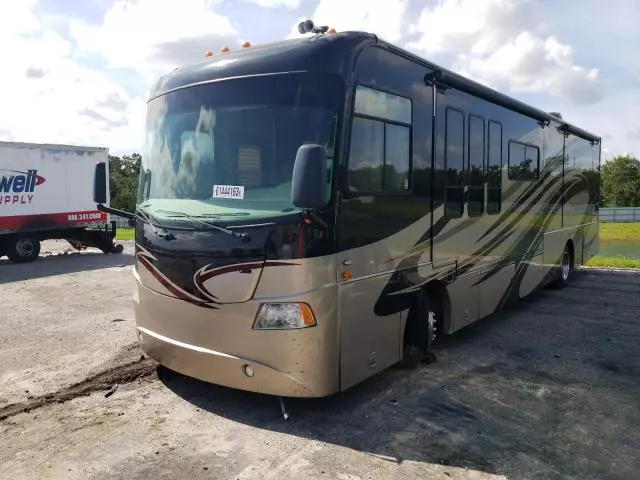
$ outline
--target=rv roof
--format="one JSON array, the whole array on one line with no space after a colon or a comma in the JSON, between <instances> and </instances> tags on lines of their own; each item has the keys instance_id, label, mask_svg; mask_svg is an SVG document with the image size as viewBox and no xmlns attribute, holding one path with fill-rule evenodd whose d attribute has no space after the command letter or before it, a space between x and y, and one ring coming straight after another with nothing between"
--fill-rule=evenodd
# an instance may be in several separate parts
<instances>
[{"instance_id":1,"label":"rv roof","mask_svg":"<svg viewBox=\"0 0 640 480\"><path fill-rule=\"evenodd\" d=\"M379 38L374 34L366 32L345 32L304 36L298 38L252 46L213 54L199 62L178 68L160 78L151 91L150 99L180 88L227 78L290 72L312 72L338 74L350 81L352 69L358 54L365 46L375 44L421 64L440 73L441 83L515 110L541 121L553 122L564 128L569 132L596 143L600 141L599 137L563 120L561 116L541 110L465 77L455 73Z\"/></svg>"}]
</instances>

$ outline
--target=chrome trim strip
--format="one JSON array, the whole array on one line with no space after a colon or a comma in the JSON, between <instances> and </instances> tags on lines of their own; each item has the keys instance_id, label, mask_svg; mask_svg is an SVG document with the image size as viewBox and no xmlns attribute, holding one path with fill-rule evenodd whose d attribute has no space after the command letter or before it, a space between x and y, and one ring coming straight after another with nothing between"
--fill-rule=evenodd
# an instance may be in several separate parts
<instances>
[{"instance_id":1,"label":"chrome trim strip","mask_svg":"<svg viewBox=\"0 0 640 480\"><path fill-rule=\"evenodd\" d=\"M177 340L166 337L143 327L137 327L137 330L158 340L185 349L218 357L241 361L250 364L259 365L277 372L282 375L283 375L292 380L299 383L297 379L291 375L262 362L248 358L236 356L194 345L184 343Z\"/></svg>"},{"instance_id":2,"label":"chrome trim strip","mask_svg":"<svg viewBox=\"0 0 640 480\"><path fill-rule=\"evenodd\" d=\"M138 326L137 329L143 333L153 337L166 343L169 343L176 346L187 349L216 356L228 358L238 360L245 360L235 356L198 346L184 343L159 334L147 329L147 328Z\"/></svg>"},{"instance_id":3,"label":"chrome trim strip","mask_svg":"<svg viewBox=\"0 0 640 480\"><path fill-rule=\"evenodd\" d=\"M562 228L557 230L549 231L542 232L545 236L550 234L569 231L569 230L573 230L590 225L599 225L599 222L591 222L589 223L585 223L573 226L567 227Z\"/></svg>"},{"instance_id":4,"label":"chrome trim strip","mask_svg":"<svg viewBox=\"0 0 640 480\"><path fill-rule=\"evenodd\" d=\"M140 276L137 270L136 265L137 261L134 260L134 262L136 262L132 267L132 275L135 280L140 283L142 283L141 280Z\"/></svg>"},{"instance_id":5,"label":"chrome trim strip","mask_svg":"<svg viewBox=\"0 0 640 480\"><path fill-rule=\"evenodd\" d=\"M221 78L216 78L193 83L163 91L147 100L147 104L159 97L181 90L193 87L210 84L218 83L231 80L259 77L269 77L287 74L298 74L309 73L304 70L293 70L291 71L284 71L270 72L257 74L239 75ZM157 91L164 77L161 77L151 89L153 91Z\"/></svg>"},{"instance_id":6,"label":"chrome trim strip","mask_svg":"<svg viewBox=\"0 0 640 480\"><path fill-rule=\"evenodd\" d=\"M341 284L346 284L368 279L375 278L380 276L389 275L396 273L403 272L411 269L420 268L426 266L432 265L431 261L428 262L420 263L414 266L409 266L402 269L394 269L386 270L383 272L378 272L371 274L366 275L339 282Z\"/></svg>"}]
</instances>

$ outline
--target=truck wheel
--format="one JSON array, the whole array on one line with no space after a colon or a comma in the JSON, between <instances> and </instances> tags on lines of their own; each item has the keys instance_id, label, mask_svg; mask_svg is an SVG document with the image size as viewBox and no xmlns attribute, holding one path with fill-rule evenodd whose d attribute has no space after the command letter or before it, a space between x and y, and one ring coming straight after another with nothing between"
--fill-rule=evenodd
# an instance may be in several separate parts
<instances>
[{"instance_id":1,"label":"truck wheel","mask_svg":"<svg viewBox=\"0 0 640 480\"><path fill-rule=\"evenodd\" d=\"M108 243L102 242L101 246L99 246L100 250L105 254L118 254L123 252L124 248L122 244L118 244Z\"/></svg>"},{"instance_id":2,"label":"truck wheel","mask_svg":"<svg viewBox=\"0 0 640 480\"><path fill-rule=\"evenodd\" d=\"M69 244L74 248L79 251L81 250L85 250L87 247L86 243L83 242L78 240L72 239L66 239Z\"/></svg>"},{"instance_id":3,"label":"truck wheel","mask_svg":"<svg viewBox=\"0 0 640 480\"><path fill-rule=\"evenodd\" d=\"M5 246L6 250L6 254L11 261L15 263L24 263L31 262L37 259L39 255L41 246L39 241L36 237L30 236L16 236L6 242Z\"/></svg>"}]
</instances>

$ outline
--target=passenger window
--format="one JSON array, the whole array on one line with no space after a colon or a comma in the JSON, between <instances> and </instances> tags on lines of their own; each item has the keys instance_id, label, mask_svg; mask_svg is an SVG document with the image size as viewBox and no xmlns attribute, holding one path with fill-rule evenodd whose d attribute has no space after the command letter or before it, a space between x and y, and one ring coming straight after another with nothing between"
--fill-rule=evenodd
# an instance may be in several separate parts
<instances>
[{"instance_id":1,"label":"passenger window","mask_svg":"<svg viewBox=\"0 0 640 480\"><path fill-rule=\"evenodd\" d=\"M449 218L458 218L463 215L464 203L464 187L465 183L464 172L464 116L462 112L452 109L446 109L445 149L446 186L445 199L445 215Z\"/></svg>"},{"instance_id":2,"label":"passenger window","mask_svg":"<svg viewBox=\"0 0 640 480\"><path fill-rule=\"evenodd\" d=\"M353 121L349 159L349 189L355 192L369 192L382 190L382 168L384 164L384 122L355 117Z\"/></svg>"},{"instance_id":3,"label":"passenger window","mask_svg":"<svg viewBox=\"0 0 640 480\"><path fill-rule=\"evenodd\" d=\"M528 173L531 179L539 179L539 151L538 147L527 146L525 150L525 163L528 168Z\"/></svg>"},{"instance_id":4,"label":"passenger window","mask_svg":"<svg viewBox=\"0 0 640 480\"><path fill-rule=\"evenodd\" d=\"M406 192L410 186L411 152L411 103L409 99L363 87L358 87L356 94L355 113L352 126L349 156L348 179L348 189L354 193L391 193Z\"/></svg>"},{"instance_id":5,"label":"passenger window","mask_svg":"<svg viewBox=\"0 0 640 480\"><path fill-rule=\"evenodd\" d=\"M355 104L354 109L355 113L402 123L409 124L412 122L412 108L410 99L391 94L359 85L356 90Z\"/></svg>"},{"instance_id":6,"label":"passenger window","mask_svg":"<svg viewBox=\"0 0 640 480\"><path fill-rule=\"evenodd\" d=\"M538 178L539 166L539 148L514 141L509 141L509 169L508 174L510 180L525 181L530 181Z\"/></svg>"},{"instance_id":7,"label":"passenger window","mask_svg":"<svg viewBox=\"0 0 640 480\"><path fill-rule=\"evenodd\" d=\"M389 191L399 191L408 189L409 179L410 155L410 132L408 127L392 124L385 124L385 161L384 184L384 190Z\"/></svg>"},{"instance_id":8,"label":"passenger window","mask_svg":"<svg viewBox=\"0 0 640 480\"><path fill-rule=\"evenodd\" d=\"M482 214L484 210L484 162L485 140L485 126L484 119L474 115L469 115L469 134L468 138L469 152L469 167L468 208L468 212L469 216L478 216Z\"/></svg>"},{"instance_id":9,"label":"passenger window","mask_svg":"<svg viewBox=\"0 0 640 480\"><path fill-rule=\"evenodd\" d=\"M501 211L502 165L502 124L489 120L488 143L487 188L487 214L496 214Z\"/></svg>"}]
</instances>

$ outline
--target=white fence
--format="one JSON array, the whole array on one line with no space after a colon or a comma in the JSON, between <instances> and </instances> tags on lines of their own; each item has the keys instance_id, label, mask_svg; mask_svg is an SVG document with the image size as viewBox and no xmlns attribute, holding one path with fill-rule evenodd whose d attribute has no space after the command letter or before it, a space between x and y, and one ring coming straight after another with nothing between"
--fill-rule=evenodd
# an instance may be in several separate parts
<instances>
[{"instance_id":1,"label":"white fence","mask_svg":"<svg viewBox=\"0 0 640 480\"><path fill-rule=\"evenodd\" d=\"M111 214L113 215L110 215L110 221L115 221L116 223L116 227L117 229L126 228L130 228L129 224L127 219L116 215Z\"/></svg>"},{"instance_id":2,"label":"white fence","mask_svg":"<svg viewBox=\"0 0 640 480\"><path fill-rule=\"evenodd\" d=\"M640 207L632 207L628 208L618 207L613 208L600 208L599 213L599 218L600 222L640 222Z\"/></svg>"}]
</instances>

